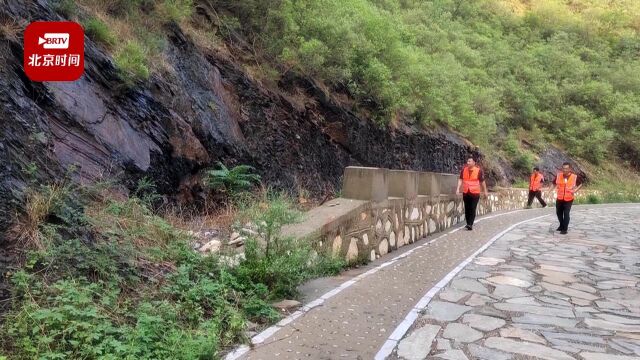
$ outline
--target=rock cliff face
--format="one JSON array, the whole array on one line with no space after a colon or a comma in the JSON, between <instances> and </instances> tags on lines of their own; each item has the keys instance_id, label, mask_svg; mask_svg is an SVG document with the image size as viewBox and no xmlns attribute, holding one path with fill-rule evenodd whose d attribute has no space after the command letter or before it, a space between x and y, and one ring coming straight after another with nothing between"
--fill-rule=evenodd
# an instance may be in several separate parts
<instances>
[{"instance_id":1,"label":"rock cliff face","mask_svg":"<svg viewBox=\"0 0 640 360\"><path fill-rule=\"evenodd\" d=\"M448 172L456 171L471 148L463 139L448 133L427 133L414 129L390 129L359 118L321 90L312 80L292 74L283 77L277 89L267 89L251 79L240 67L223 54L198 48L175 24L167 27L168 39L165 54L170 70L132 88L125 87L109 55L89 39L85 39L86 73L79 81L64 83L33 83L26 78L22 69L23 55L21 38L0 37L0 203L0 229L6 229L27 181L26 168L35 168L38 181L47 181L62 177L72 167L74 180L85 181L115 177L129 187L144 175L153 179L162 193L190 201L198 196L198 173L219 161L232 165L241 163L255 166L267 184L283 189L305 189L318 198L337 188L344 166L355 165ZM0 10L0 21L24 24L37 20L62 20L46 1L5 0ZM293 92L305 94L306 102L293 101Z\"/></svg>"}]
</instances>

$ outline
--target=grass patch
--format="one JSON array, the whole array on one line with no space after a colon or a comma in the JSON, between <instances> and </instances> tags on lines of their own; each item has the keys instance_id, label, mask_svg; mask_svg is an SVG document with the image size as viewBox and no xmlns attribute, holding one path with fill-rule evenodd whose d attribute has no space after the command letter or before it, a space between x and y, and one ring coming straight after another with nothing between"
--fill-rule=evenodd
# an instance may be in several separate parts
<instances>
[{"instance_id":1,"label":"grass patch","mask_svg":"<svg viewBox=\"0 0 640 360\"><path fill-rule=\"evenodd\" d=\"M189 236L157 215L152 206L155 198L152 184L142 181L131 198L118 198L105 191L69 186L35 186L28 198L33 199L25 224L36 241L25 242L28 246L21 269L12 275L12 306L0 328L0 352L12 355L8 359L38 358L43 359L82 358L125 359L218 359L222 350L246 340L245 332L250 321L266 327L281 317L268 301L296 295L298 285L315 276L334 274L344 268L344 262L315 252L309 244L281 237L281 226L301 219L288 196L264 193L246 199L237 218L238 225L249 222L257 225L256 230L246 241L246 258L234 267L226 265L222 257L201 255L191 248Z\"/></svg>"},{"instance_id":2,"label":"grass patch","mask_svg":"<svg viewBox=\"0 0 640 360\"><path fill-rule=\"evenodd\" d=\"M188 18L192 15L193 11L193 0L163 0L158 6L158 12L163 20L163 21L168 22L172 21L179 23Z\"/></svg>"},{"instance_id":3,"label":"grass patch","mask_svg":"<svg viewBox=\"0 0 640 360\"><path fill-rule=\"evenodd\" d=\"M640 202L640 193L636 191L637 192L630 192L610 190L601 190L596 194L590 194L585 197L579 197L575 200L577 204L590 204L613 203L636 203Z\"/></svg>"},{"instance_id":4,"label":"grass patch","mask_svg":"<svg viewBox=\"0 0 640 360\"><path fill-rule=\"evenodd\" d=\"M17 242L18 245L23 248L41 250L47 246L47 239L42 232L42 228L46 222L51 216L63 206L64 199L68 196L69 189L64 185L58 184L44 186L37 191L30 188L25 193L25 205L24 212L14 222L14 226L10 229L10 233Z\"/></svg>"},{"instance_id":5,"label":"grass patch","mask_svg":"<svg viewBox=\"0 0 640 360\"><path fill-rule=\"evenodd\" d=\"M7 19L3 19L0 23L0 37L13 42L20 42L20 35L25 27L25 25L15 21Z\"/></svg>"},{"instance_id":6,"label":"grass patch","mask_svg":"<svg viewBox=\"0 0 640 360\"><path fill-rule=\"evenodd\" d=\"M92 18L88 20L83 22L84 29L86 34L93 40L108 46L113 46L116 42L116 38L109 28L104 22L96 18Z\"/></svg>"},{"instance_id":7,"label":"grass patch","mask_svg":"<svg viewBox=\"0 0 640 360\"><path fill-rule=\"evenodd\" d=\"M523 149L519 135L512 131L500 144L498 144L506 158L510 160L515 170L522 174L530 172L534 165L535 160L533 155L530 151Z\"/></svg>"},{"instance_id":8,"label":"grass patch","mask_svg":"<svg viewBox=\"0 0 640 360\"><path fill-rule=\"evenodd\" d=\"M586 203L591 204L597 204L601 203L601 201L599 197L597 195L593 194L589 194L586 199Z\"/></svg>"},{"instance_id":9,"label":"grass patch","mask_svg":"<svg viewBox=\"0 0 640 360\"><path fill-rule=\"evenodd\" d=\"M529 182L525 180L516 180L512 185L512 187L517 188L523 188L528 189L529 187Z\"/></svg>"},{"instance_id":10,"label":"grass patch","mask_svg":"<svg viewBox=\"0 0 640 360\"><path fill-rule=\"evenodd\" d=\"M182 0L168 0L155 2L150 0L134 0L130 1L120 0L105 1L91 0L79 0L74 3L76 15L84 26L87 35L95 41L105 45L112 53L115 64L125 85L132 88L137 83L147 80L152 73L171 69L164 59L163 52L166 46L166 32L163 26L169 21L180 21L189 16L194 4L190 1Z\"/></svg>"},{"instance_id":11,"label":"grass patch","mask_svg":"<svg viewBox=\"0 0 640 360\"><path fill-rule=\"evenodd\" d=\"M138 42L133 40L126 43L126 45L116 53L115 60L116 65L120 71L123 78L126 84L131 85L138 81L143 81L149 79L150 72L147 63L147 59L148 51Z\"/></svg>"},{"instance_id":12,"label":"grass patch","mask_svg":"<svg viewBox=\"0 0 640 360\"><path fill-rule=\"evenodd\" d=\"M75 1L71 0L61 0L54 5L54 9L68 19L73 19L78 13L78 8Z\"/></svg>"},{"instance_id":13,"label":"grass patch","mask_svg":"<svg viewBox=\"0 0 640 360\"><path fill-rule=\"evenodd\" d=\"M534 159L532 155L528 152L520 152L512 161L514 168L522 173L530 172L534 165Z\"/></svg>"},{"instance_id":14,"label":"grass patch","mask_svg":"<svg viewBox=\"0 0 640 360\"><path fill-rule=\"evenodd\" d=\"M640 182L640 176L629 167L614 161L609 161L596 167L590 164L582 164L591 176L591 182L587 185L587 189L597 190L599 193L596 195L598 199L591 199L591 201L598 201L601 203L619 203L640 202L640 189L637 187ZM580 201L588 201L588 199L580 198Z\"/></svg>"}]
</instances>

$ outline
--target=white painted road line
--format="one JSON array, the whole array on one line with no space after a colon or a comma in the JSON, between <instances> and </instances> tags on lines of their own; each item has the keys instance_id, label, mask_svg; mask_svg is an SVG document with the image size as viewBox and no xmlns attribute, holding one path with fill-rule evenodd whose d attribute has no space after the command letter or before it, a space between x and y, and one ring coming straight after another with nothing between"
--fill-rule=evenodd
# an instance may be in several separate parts
<instances>
[{"instance_id":1,"label":"white painted road line","mask_svg":"<svg viewBox=\"0 0 640 360\"><path fill-rule=\"evenodd\" d=\"M225 358L225 360L234 360L238 359L245 354L250 350L250 347L246 345L241 345L232 352L228 354Z\"/></svg>"},{"instance_id":2,"label":"white painted road line","mask_svg":"<svg viewBox=\"0 0 640 360\"><path fill-rule=\"evenodd\" d=\"M387 340L383 345L381 349L374 359L377 360L384 360L387 356L379 357L379 354L388 352L390 354L396 346L397 342L392 340Z\"/></svg>"},{"instance_id":3,"label":"white painted road line","mask_svg":"<svg viewBox=\"0 0 640 360\"><path fill-rule=\"evenodd\" d=\"M426 308L432 298L468 264L478 255L484 251L502 236L516 227L526 223L550 216L550 214L548 214L517 223L504 230L492 238L478 250L466 259L449 273L423 296L420 300L409 312L402 322L396 328L375 356L375 360L385 360L393 351L398 343L417 319L417 315ZM407 325L408 321L411 323Z\"/></svg>"}]
</instances>

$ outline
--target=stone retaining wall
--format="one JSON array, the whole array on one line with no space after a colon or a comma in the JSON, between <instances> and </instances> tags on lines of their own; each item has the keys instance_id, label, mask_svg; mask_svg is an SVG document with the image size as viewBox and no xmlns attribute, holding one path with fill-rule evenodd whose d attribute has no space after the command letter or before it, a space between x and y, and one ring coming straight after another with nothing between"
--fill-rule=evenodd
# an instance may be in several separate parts
<instances>
[{"instance_id":1,"label":"stone retaining wall","mask_svg":"<svg viewBox=\"0 0 640 360\"><path fill-rule=\"evenodd\" d=\"M461 199L452 194L441 196L419 196L413 200L408 200L400 198L390 199L380 202L370 202L355 211L345 221L330 223L323 228L322 236L315 245L320 249L332 251L335 255L344 256L349 262L367 262L407 244L412 243L419 239L450 227L464 220L463 205ZM480 206L479 213L486 213L486 207Z\"/></svg>"},{"instance_id":2,"label":"stone retaining wall","mask_svg":"<svg viewBox=\"0 0 640 360\"><path fill-rule=\"evenodd\" d=\"M529 189L509 188L496 188L489 194L489 203L490 211L498 211L522 209L526 207L528 198ZM542 194L544 201L551 205L555 204L556 190L552 191L543 191ZM538 200L534 198L532 206L540 206Z\"/></svg>"},{"instance_id":3,"label":"stone retaining wall","mask_svg":"<svg viewBox=\"0 0 640 360\"><path fill-rule=\"evenodd\" d=\"M364 263L375 259L402 246L412 243L424 237L444 230L464 221L464 212L462 197L454 194L458 176L447 174L423 173L408 171L396 171L383 169L350 167L345 170L343 198L335 199L325 205L328 208L315 214L323 214L327 219L313 219L315 224L312 229L304 224L285 229L285 234L289 233L309 239L319 251L328 251L352 263L359 262ZM492 192L479 203L477 212L478 216L494 211L523 209L526 205L528 194L528 189L500 188ZM353 207L345 207L344 213L331 213L330 208L351 201L360 201ZM545 191L542 196L551 206L555 203L555 192ZM585 196L591 192L582 190L578 196ZM441 194L423 194L437 191L449 193ZM536 199L533 206L539 206ZM388 197L389 192L396 197ZM306 234L300 232L304 227ZM356 199L348 199L349 195Z\"/></svg>"}]
</instances>

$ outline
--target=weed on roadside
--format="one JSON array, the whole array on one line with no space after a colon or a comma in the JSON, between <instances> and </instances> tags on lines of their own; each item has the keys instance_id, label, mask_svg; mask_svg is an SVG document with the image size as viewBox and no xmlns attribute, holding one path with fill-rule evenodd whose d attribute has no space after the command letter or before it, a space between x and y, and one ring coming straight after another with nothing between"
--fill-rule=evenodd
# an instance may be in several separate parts
<instances>
[{"instance_id":1,"label":"weed on roadside","mask_svg":"<svg viewBox=\"0 0 640 360\"><path fill-rule=\"evenodd\" d=\"M29 229L28 248L22 268L12 275L12 306L0 327L0 333L5 334L0 342L0 352L10 354L10 359L32 358L141 359L216 359L221 351L247 339L246 330L250 321L264 327L278 320L280 316L269 302L297 295L297 286L313 277L334 274L344 268L344 262L315 252L309 244L281 236L281 226L300 220L300 215L289 198L283 195L265 193L246 199L237 221L259 224L254 235L246 239L246 258L231 268L218 256L203 256L191 248L191 238L183 231L176 229L154 212L152 206L156 196L152 182L142 180L129 198L106 197L104 192L68 185L63 187L47 186L34 188L28 198L34 199L24 226Z\"/></svg>"}]
</instances>

